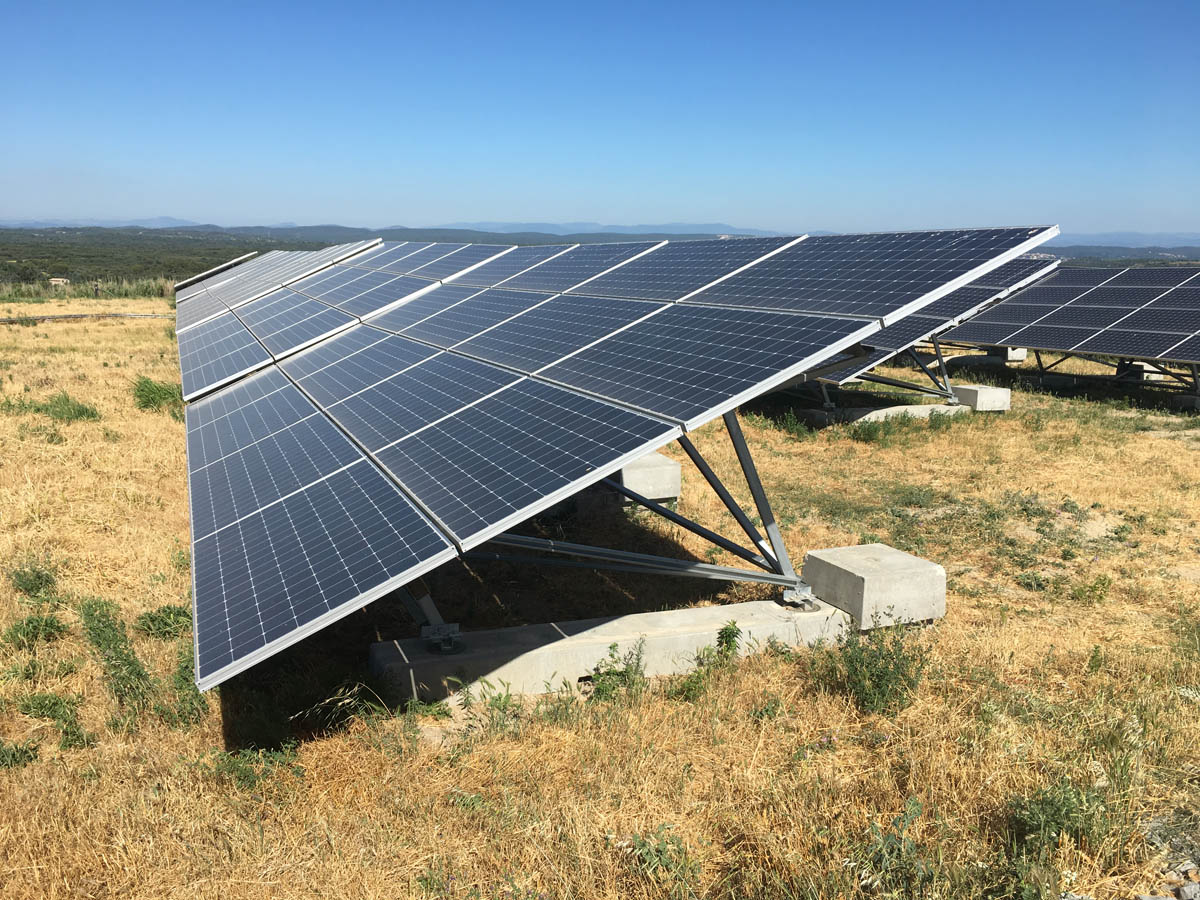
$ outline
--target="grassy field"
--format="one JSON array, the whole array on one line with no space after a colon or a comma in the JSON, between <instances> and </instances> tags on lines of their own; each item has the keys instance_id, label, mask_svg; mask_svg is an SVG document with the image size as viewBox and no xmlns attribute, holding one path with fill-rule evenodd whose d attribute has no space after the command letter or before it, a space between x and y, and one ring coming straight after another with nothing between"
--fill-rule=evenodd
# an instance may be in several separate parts
<instances>
[{"instance_id":1,"label":"grassy field","mask_svg":"<svg viewBox=\"0 0 1200 900\"><path fill-rule=\"evenodd\" d=\"M814 651L761 647L742 660L716 649L693 676L645 684L633 659L601 665L589 700L562 693L522 704L495 685L455 714L436 706L386 711L361 684L366 643L412 630L384 601L202 698L191 689L187 512L174 337L168 321L99 319L0 328L0 897L428 897L432 898L1057 897L1060 890L1120 898L1161 884L1155 839L1200 842L1200 468L1200 418L1109 400L1016 390L1011 414L806 431L780 402L743 410L743 424L796 560L808 549L880 540L944 564L949 574L948 616L934 628ZM447 616L475 627L749 599L762 589L698 587L665 579L453 563L427 579ZM532 530L733 564L690 534L652 517L580 506L529 525ZM681 511L732 536L737 528L686 462ZM167 299L48 301L37 310L168 312ZM703 453L735 485L736 461L722 429L709 426L695 437Z\"/></svg>"}]
</instances>

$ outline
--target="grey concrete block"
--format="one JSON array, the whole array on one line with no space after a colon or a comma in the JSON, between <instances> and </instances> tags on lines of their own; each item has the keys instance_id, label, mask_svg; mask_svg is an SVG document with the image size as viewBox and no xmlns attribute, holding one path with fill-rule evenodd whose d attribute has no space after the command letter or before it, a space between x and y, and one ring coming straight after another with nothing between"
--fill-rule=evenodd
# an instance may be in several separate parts
<instances>
[{"instance_id":1,"label":"grey concrete block","mask_svg":"<svg viewBox=\"0 0 1200 900\"><path fill-rule=\"evenodd\" d=\"M996 352L1002 356L1005 362L1012 363L1025 361L1028 357L1028 350L1024 348L1009 347L1011 348L997 348Z\"/></svg>"},{"instance_id":2,"label":"grey concrete block","mask_svg":"<svg viewBox=\"0 0 1200 900\"><path fill-rule=\"evenodd\" d=\"M1147 382L1156 382L1163 381L1165 377L1161 370L1149 362L1135 360L1128 363L1121 370L1121 376L1131 380Z\"/></svg>"},{"instance_id":3,"label":"grey concrete block","mask_svg":"<svg viewBox=\"0 0 1200 900\"><path fill-rule=\"evenodd\" d=\"M952 385L952 391L960 403L976 411L1008 411L1011 406L1011 390L1007 388L979 385L959 385Z\"/></svg>"},{"instance_id":4,"label":"grey concrete block","mask_svg":"<svg viewBox=\"0 0 1200 900\"><path fill-rule=\"evenodd\" d=\"M369 668L384 698L395 703L414 696L438 698L448 696L457 686L485 678L499 689L506 684L512 693L539 693L559 688L564 680L573 686L607 656L610 645L615 644L624 655L642 640L646 675L678 674L693 668L698 650L715 644L717 632L732 619L743 631L742 648L746 652L773 639L792 646L834 639L851 623L846 613L822 603L814 610L801 610L770 601L754 601L737 604L636 614L625 616L543 624L463 633L460 653L439 654L418 638L376 643L369 650Z\"/></svg>"},{"instance_id":5,"label":"grey concrete block","mask_svg":"<svg viewBox=\"0 0 1200 900\"><path fill-rule=\"evenodd\" d=\"M946 574L942 566L885 545L877 543L812 551L804 559L802 577L820 600L849 614L865 627L937 619L945 615Z\"/></svg>"},{"instance_id":6,"label":"grey concrete block","mask_svg":"<svg viewBox=\"0 0 1200 900\"><path fill-rule=\"evenodd\" d=\"M679 498L681 487L681 464L658 452L654 452L638 459L621 469L619 479L623 485L649 499L661 502L674 502Z\"/></svg>"}]
</instances>

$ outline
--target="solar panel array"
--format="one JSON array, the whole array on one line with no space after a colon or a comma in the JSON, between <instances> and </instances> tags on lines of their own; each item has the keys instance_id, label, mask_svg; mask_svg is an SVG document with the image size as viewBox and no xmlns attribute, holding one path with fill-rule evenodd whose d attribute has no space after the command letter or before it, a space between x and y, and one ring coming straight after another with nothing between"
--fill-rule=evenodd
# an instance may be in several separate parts
<instances>
[{"instance_id":1,"label":"solar panel array","mask_svg":"<svg viewBox=\"0 0 1200 900\"><path fill-rule=\"evenodd\" d=\"M827 238L631 243L528 248L448 244L378 244L265 292L231 277L220 286L226 297L256 295L179 335L187 395L226 371L264 370L190 403L187 409L198 683L207 688L647 453L869 336L903 307L919 307L1054 235L1056 228L954 232ZM819 247L772 276L810 285L788 295L776 285L767 304L718 303L711 292L810 242ZM916 267L940 254L936 276L919 278ZM803 273L816 259L820 285ZM886 290L890 271L905 286Z\"/></svg>"},{"instance_id":2,"label":"solar panel array","mask_svg":"<svg viewBox=\"0 0 1200 900\"><path fill-rule=\"evenodd\" d=\"M1052 259L1021 257L997 268L929 305L870 336L863 342L865 352L843 354L845 365L821 371L819 380L831 384L842 385L860 376L913 346L945 331L1014 291L1056 268L1059 261Z\"/></svg>"},{"instance_id":3,"label":"solar panel array","mask_svg":"<svg viewBox=\"0 0 1200 900\"><path fill-rule=\"evenodd\" d=\"M1121 269L1064 268L1009 297L945 335L948 341L981 345L1020 347L1084 355L1096 355L1191 364L1200 363L1200 267L1175 266Z\"/></svg>"}]
</instances>

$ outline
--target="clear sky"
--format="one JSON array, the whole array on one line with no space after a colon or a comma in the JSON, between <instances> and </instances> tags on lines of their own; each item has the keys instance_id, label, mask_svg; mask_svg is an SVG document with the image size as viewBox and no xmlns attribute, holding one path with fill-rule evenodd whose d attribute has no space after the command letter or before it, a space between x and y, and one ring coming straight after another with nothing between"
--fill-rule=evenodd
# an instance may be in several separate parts
<instances>
[{"instance_id":1,"label":"clear sky","mask_svg":"<svg viewBox=\"0 0 1200 900\"><path fill-rule=\"evenodd\" d=\"M1056 222L1066 231L1200 231L1200 2L876 3L493 3L31 3L0 0L5 88L0 118L0 218L123 218L165 215L225 225L276 223L419 226L461 221L719 222L793 232L809 229L856 230Z\"/></svg>"}]
</instances>

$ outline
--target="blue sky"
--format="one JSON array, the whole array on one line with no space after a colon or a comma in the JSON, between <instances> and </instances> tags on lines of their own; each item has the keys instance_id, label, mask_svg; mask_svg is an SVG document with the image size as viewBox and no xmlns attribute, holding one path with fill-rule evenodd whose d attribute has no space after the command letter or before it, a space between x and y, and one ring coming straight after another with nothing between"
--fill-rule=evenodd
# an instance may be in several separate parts
<instances>
[{"instance_id":1,"label":"blue sky","mask_svg":"<svg viewBox=\"0 0 1200 900\"><path fill-rule=\"evenodd\" d=\"M650 5L605 3L237 4L29 4L4 0L6 86L0 154L0 218L119 218L166 215L227 225L281 222L416 226L468 220L728 223L783 231L881 229L1056 222L1066 231L1200 231L1200 3L1174 3L687 3Z\"/></svg>"}]
</instances>

